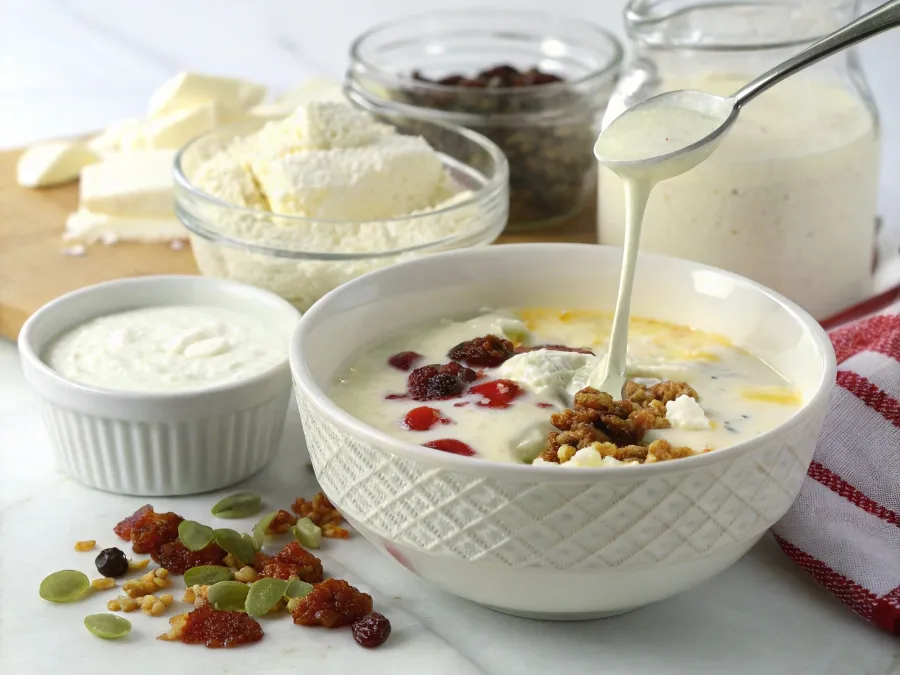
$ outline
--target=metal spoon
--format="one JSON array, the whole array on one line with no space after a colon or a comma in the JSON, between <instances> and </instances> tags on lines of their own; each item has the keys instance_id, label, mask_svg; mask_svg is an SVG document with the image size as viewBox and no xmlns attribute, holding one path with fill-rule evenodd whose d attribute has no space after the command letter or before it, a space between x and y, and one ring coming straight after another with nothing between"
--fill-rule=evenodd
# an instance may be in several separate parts
<instances>
[{"instance_id":1,"label":"metal spoon","mask_svg":"<svg viewBox=\"0 0 900 675\"><path fill-rule=\"evenodd\" d=\"M653 183L687 171L703 161L712 153L737 118L743 105L785 78L814 63L882 32L900 25L900 0L891 0L831 34L753 80L729 97L722 97L704 91L681 90L659 94L624 111L606 127L604 134L623 117L652 108L678 108L692 110L719 121L719 126L699 140L662 155L627 160L604 157L600 138L593 149L599 162L621 176L641 176L650 181L645 183L646 193L640 196L632 195L631 199L643 209ZM614 396L619 396L626 377L627 328L633 278L633 263L637 253L639 228L626 235L626 262L631 257L632 265L624 264L608 353L595 371L593 386ZM641 183L631 180L630 189L639 190ZM658 164L660 175L653 175Z\"/></svg>"}]
</instances>

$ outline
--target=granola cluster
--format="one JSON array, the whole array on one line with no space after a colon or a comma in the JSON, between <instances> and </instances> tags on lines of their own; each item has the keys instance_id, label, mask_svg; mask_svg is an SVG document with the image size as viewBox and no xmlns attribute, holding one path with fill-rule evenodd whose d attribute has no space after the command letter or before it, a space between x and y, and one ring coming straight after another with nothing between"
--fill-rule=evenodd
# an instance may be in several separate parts
<instances>
[{"instance_id":1,"label":"granola cluster","mask_svg":"<svg viewBox=\"0 0 900 675\"><path fill-rule=\"evenodd\" d=\"M669 460L694 454L690 448L676 448L661 438L646 445L641 443L649 430L666 428L670 425L666 417L666 404L684 394L698 399L697 393L689 384L667 381L649 387L629 380L623 389L623 400L615 400L611 395L589 387L576 393L572 407L551 415L551 422L557 430L549 434L547 445L541 456L542 461L561 464L569 461L578 450L592 446L602 457L611 457L619 461L645 463Z\"/></svg>"}]
</instances>

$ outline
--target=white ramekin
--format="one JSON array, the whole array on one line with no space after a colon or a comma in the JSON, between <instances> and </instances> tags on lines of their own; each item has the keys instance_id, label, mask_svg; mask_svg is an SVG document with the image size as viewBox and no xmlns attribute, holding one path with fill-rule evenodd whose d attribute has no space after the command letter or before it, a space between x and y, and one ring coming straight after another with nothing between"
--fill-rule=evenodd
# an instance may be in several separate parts
<instances>
[{"instance_id":1,"label":"white ramekin","mask_svg":"<svg viewBox=\"0 0 900 675\"><path fill-rule=\"evenodd\" d=\"M63 295L40 308L23 326L18 341L25 377L42 401L43 416L60 468L71 477L91 487L122 494L156 496L193 494L218 489L242 480L265 466L278 450L290 393L290 375L287 357L287 338L300 315L292 305L267 291L230 281L188 276L148 276L110 281ZM61 334L92 318L136 308L163 305L221 306L259 318L285 337L285 357L277 365L249 379L185 392L151 393L107 389L71 382L52 369L42 360L46 349Z\"/></svg>"},{"instance_id":2,"label":"white ramekin","mask_svg":"<svg viewBox=\"0 0 900 675\"><path fill-rule=\"evenodd\" d=\"M443 253L366 275L331 292L310 309L299 323L291 343L291 365L307 444L317 479L330 500L365 537L416 574L450 592L507 613L546 619L580 619L612 615L664 599L698 584L732 565L784 514L797 495L813 455L835 377L835 355L827 334L807 313L783 297L743 277L688 261L653 255L640 256L632 306L636 315L670 321L725 335L770 363L801 390L805 405L782 425L750 440L703 455L648 465L577 469L497 463L438 452L397 439L354 418L328 398L334 380L359 350L417 324L479 313L480 308L535 306L609 310L614 304L621 261L620 248L566 244L524 244Z\"/></svg>"}]
</instances>

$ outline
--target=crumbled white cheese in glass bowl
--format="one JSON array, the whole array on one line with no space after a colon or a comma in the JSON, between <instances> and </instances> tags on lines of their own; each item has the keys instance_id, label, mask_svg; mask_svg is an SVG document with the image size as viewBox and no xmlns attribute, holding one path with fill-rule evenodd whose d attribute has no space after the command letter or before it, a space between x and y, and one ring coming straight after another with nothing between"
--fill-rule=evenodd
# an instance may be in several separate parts
<instances>
[{"instance_id":1,"label":"crumbled white cheese in glass bowl","mask_svg":"<svg viewBox=\"0 0 900 675\"><path fill-rule=\"evenodd\" d=\"M284 120L245 122L211 132L192 141L179 153L175 163L176 214L189 231L194 257L203 275L232 279L271 290L304 310L336 286L370 271L433 252L491 244L503 230L508 216L508 166L502 152L491 141L470 130L396 116L372 116L339 103L306 104Z\"/></svg>"}]
</instances>

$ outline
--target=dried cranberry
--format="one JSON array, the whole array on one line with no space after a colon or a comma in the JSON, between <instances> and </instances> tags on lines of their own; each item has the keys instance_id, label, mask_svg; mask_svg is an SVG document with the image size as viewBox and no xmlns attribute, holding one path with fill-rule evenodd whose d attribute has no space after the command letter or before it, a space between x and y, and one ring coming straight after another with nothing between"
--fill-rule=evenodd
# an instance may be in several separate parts
<instances>
[{"instance_id":1,"label":"dried cranberry","mask_svg":"<svg viewBox=\"0 0 900 675\"><path fill-rule=\"evenodd\" d=\"M456 439L439 439L421 444L425 447L463 456L474 456L476 453L470 446Z\"/></svg>"},{"instance_id":2,"label":"dried cranberry","mask_svg":"<svg viewBox=\"0 0 900 675\"><path fill-rule=\"evenodd\" d=\"M406 415L401 425L404 429L412 431L427 431L439 423L444 424L449 424L452 420L442 417L440 410L426 406L421 406L409 411Z\"/></svg>"},{"instance_id":3,"label":"dried cranberry","mask_svg":"<svg viewBox=\"0 0 900 675\"><path fill-rule=\"evenodd\" d=\"M482 396L482 400L478 402L479 406L498 409L508 408L512 403L512 401L523 392L517 383L511 380L505 379L500 379L480 384L471 388L470 393L478 394Z\"/></svg>"},{"instance_id":4,"label":"dried cranberry","mask_svg":"<svg viewBox=\"0 0 900 675\"><path fill-rule=\"evenodd\" d=\"M431 400L452 398L462 394L467 384L473 382L477 376L474 370L464 367L457 363L451 363L443 365L433 364L416 369L408 376L408 392L414 400Z\"/></svg>"},{"instance_id":5,"label":"dried cranberry","mask_svg":"<svg viewBox=\"0 0 900 675\"><path fill-rule=\"evenodd\" d=\"M516 350L517 353L523 353L540 350L548 350L555 351L579 353L583 354L594 355L592 349L571 347L564 345L552 345L541 345L529 347L518 347Z\"/></svg>"},{"instance_id":6,"label":"dried cranberry","mask_svg":"<svg viewBox=\"0 0 900 675\"><path fill-rule=\"evenodd\" d=\"M153 511L153 507L148 503L138 509L134 514L124 519L113 528L115 534L125 541L131 541L131 535L134 524L142 518L146 514Z\"/></svg>"},{"instance_id":7,"label":"dried cranberry","mask_svg":"<svg viewBox=\"0 0 900 675\"><path fill-rule=\"evenodd\" d=\"M514 346L511 341L490 334L458 344L448 352L448 357L472 367L497 367L515 354Z\"/></svg>"},{"instance_id":8,"label":"dried cranberry","mask_svg":"<svg viewBox=\"0 0 900 675\"><path fill-rule=\"evenodd\" d=\"M208 604L195 609L188 614L182 630L181 641L187 644L204 644L209 648L227 648L258 641L262 639L263 633L261 626L256 620L243 612L231 611L218 611Z\"/></svg>"},{"instance_id":9,"label":"dried cranberry","mask_svg":"<svg viewBox=\"0 0 900 675\"><path fill-rule=\"evenodd\" d=\"M388 364L402 371L409 371L415 362L425 357L413 351L404 351L391 356L388 360Z\"/></svg>"},{"instance_id":10,"label":"dried cranberry","mask_svg":"<svg viewBox=\"0 0 900 675\"><path fill-rule=\"evenodd\" d=\"M389 620L378 612L373 612L353 622L352 629L353 637L357 643L364 647L369 648L378 647L386 641L391 632L391 625Z\"/></svg>"},{"instance_id":11,"label":"dried cranberry","mask_svg":"<svg viewBox=\"0 0 900 675\"><path fill-rule=\"evenodd\" d=\"M128 561L124 552L117 548L113 547L102 550L95 560L95 564L99 573L105 577L119 577L125 575L128 570Z\"/></svg>"},{"instance_id":12,"label":"dried cranberry","mask_svg":"<svg viewBox=\"0 0 900 675\"><path fill-rule=\"evenodd\" d=\"M370 613L372 609L372 596L360 591L342 579L328 579L321 583L318 583L310 593L304 597L292 612L294 624L309 626L321 625L330 628L353 624Z\"/></svg>"}]
</instances>

